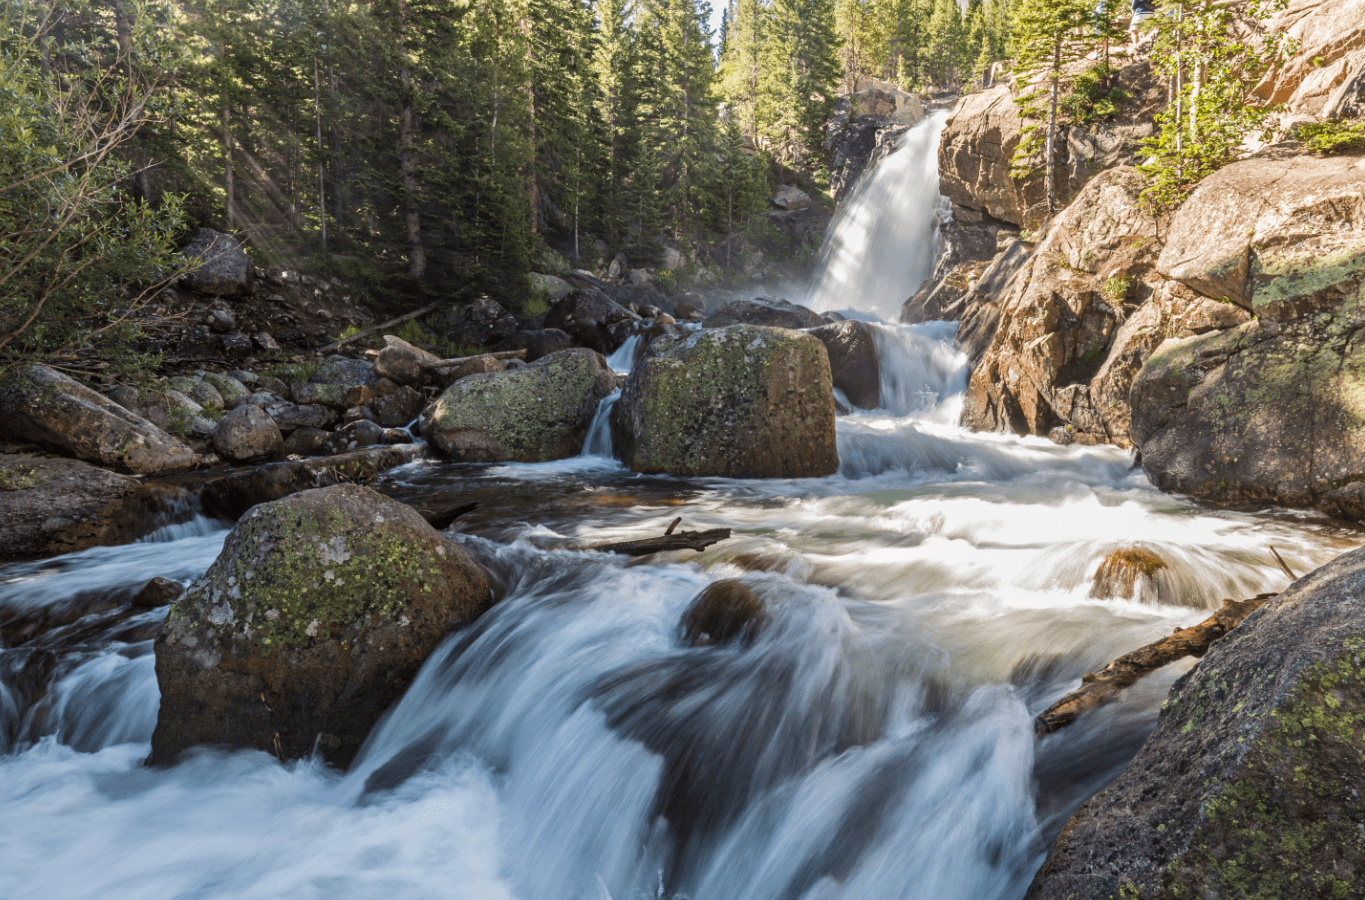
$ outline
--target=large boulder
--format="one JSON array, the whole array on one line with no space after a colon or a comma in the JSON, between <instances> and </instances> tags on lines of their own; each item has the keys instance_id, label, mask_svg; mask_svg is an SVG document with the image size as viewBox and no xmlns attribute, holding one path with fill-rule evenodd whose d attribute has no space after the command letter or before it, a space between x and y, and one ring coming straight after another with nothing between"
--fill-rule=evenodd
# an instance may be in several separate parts
<instances>
[{"instance_id":1,"label":"large boulder","mask_svg":"<svg viewBox=\"0 0 1365 900\"><path fill-rule=\"evenodd\" d=\"M818 327L825 324L818 314L803 306L778 298L754 297L756 298L735 300L710 313L703 322L704 328L722 328L737 324L754 325L788 329L800 329Z\"/></svg>"},{"instance_id":2,"label":"large boulder","mask_svg":"<svg viewBox=\"0 0 1365 900\"><path fill-rule=\"evenodd\" d=\"M1309 898L1356 897L1365 879L1365 796L1359 788L1365 777L1365 550L1343 556L1298 581L1214 645L1198 665L1175 684L1153 734L1117 781L1089 800L1065 826L1027 895L1028 900L1072 900L1239 897Z\"/></svg>"},{"instance_id":3,"label":"large boulder","mask_svg":"<svg viewBox=\"0 0 1365 900\"><path fill-rule=\"evenodd\" d=\"M165 521L165 515L181 492L175 488L149 483L73 460L49 458L24 454L0 454L0 537L0 559L35 558L53 556L97 546L108 546L129 543L149 533Z\"/></svg>"},{"instance_id":4,"label":"large boulder","mask_svg":"<svg viewBox=\"0 0 1365 900\"><path fill-rule=\"evenodd\" d=\"M252 284L253 265L242 246L234 237L202 227L193 240L182 252L185 259L196 267L181 277L181 283L191 290L208 295L234 295L248 292Z\"/></svg>"},{"instance_id":5,"label":"large boulder","mask_svg":"<svg viewBox=\"0 0 1365 900\"><path fill-rule=\"evenodd\" d=\"M554 306L546 316L545 325L547 329L557 329L566 333L578 344L604 354L612 353L625 339L617 326L640 321L638 317L599 290L588 288L573 290Z\"/></svg>"},{"instance_id":6,"label":"large boulder","mask_svg":"<svg viewBox=\"0 0 1365 900\"><path fill-rule=\"evenodd\" d=\"M825 347L828 355L834 387L842 391L852 405L864 409L875 409L881 405L881 374L872 327L865 322L850 320L810 329L809 333L818 338Z\"/></svg>"},{"instance_id":7,"label":"large boulder","mask_svg":"<svg viewBox=\"0 0 1365 900\"><path fill-rule=\"evenodd\" d=\"M1295 51L1283 65L1272 70L1256 92L1272 103L1283 104L1289 114L1318 116L1327 114L1341 87L1356 78L1365 66L1365 0L1289 0L1285 8L1277 13L1269 24L1270 29L1285 33L1296 45ZM1329 111L1341 114L1340 107Z\"/></svg>"},{"instance_id":8,"label":"large boulder","mask_svg":"<svg viewBox=\"0 0 1365 900\"><path fill-rule=\"evenodd\" d=\"M277 424L262 408L252 404L245 404L226 414L219 422L213 433L213 445L216 452L227 460L244 463L259 462L275 458L283 447L283 437Z\"/></svg>"},{"instance_id":9,"label":"large boulder","mask_svg":"<svg viewBox=\"0 0 1365 900\"><path fill-rule=\"evenodd\" d=\"M1234 328L1168 340L1148 360L1131 387L1131 435L1150 478L1162 488L1214 499L1313 505L1325 494L1365 476L1365 351L1357 337L1365 291L1365 158L1286 158L1274 153L1230 165L1205 181L1177 213L1158 264L1165 273L1205 295L1206 303L1258 317Z\"/></svg>"},{"instance_id":10,"label":"large boulder","mask_svg":"<svg viewBox=\"0 0 1365 900\"><path fill-rule=\"evenodd\" d=\"M365 360L357 360L335 354L323 360L309 378L309 383L316 385L335 385L348 388L359 387L372 387L377 384L380 376L375 372L374 364Z\"/></svg>"},{"instance_id":11,"label":"large boulder","mask_svg":"<svg viewBox=\"0 0 1365 900\"><path fill-rule=\"evenodd\" d=\"M954 203L960 221L973 224L988 217L1020 226L1034 226L1046 218L1042 166L1021 180L1011 177L1014 156L1024 127L1012 82L1003 82L962 96L947 122L939 144L940 192ZM1092 177L1112 167L1137 162L1138 140L1155 132L1151 114L1165 104L1165 82L1153 77L1149 63L1141 62L1124 67L1114 74L1114 85L1129 95L1118 104L1118 113L1111 118L1084 126L1064 126L1056 157L1059 199L1064 203L1077 196ZM1090 63L1076 64L1076 72Z\"/></svg>"},{"instance_id":12,"label":"large boulder","mask_svg":"<svg viewBox=\"0 0 1365 900\"><path fill-rule=\"evenodd\" d=\"M528 363L550 354L568 349L573 346L573 338L565 332L557 328L547 328L540 330L519 330L498 343L493 349L500 352L525 349L527 353L525 359Z\"/></svg>"},{"instance_id":13,"label":"large boulder","mask_svg":"<svg viewBox=\"0 0 1365 900\"><path fill-rule=\"evenodd\" d=\"M186 445L146 420L72 379L47 367L38 365L0 385L0 437L52 446L83 460L132 474L164 474L192 467L195 453Z\"/></svg>"},{"instance_id":14,"label":"large boulder","mask_svg":"<svg viewBox=\"0 0 1365 900\"><path fill-rule=\"evenodd\" d=\"M471 375L453 383L421 415L420 432L443 454L463 461L500 461L543 462L578 455L599 404L614 388L614 376L601 354L581 347L549 355L519 369Z\"/></svg>"},{"instance_id":15,"label":"large boulder","mask_svg":"<svg viewBox=\"0 0 1365 900\"><path fill-rule=\"evenodd\" d=\"M658 338L651 347L651 355L636 364L612 413L613 442L621 459L635 471L693 476L752 477L820 477L836 472L835 416L829 360L823 344L811 334L761 326L738 325L676 337Z\"/></svg>"},{"instance_id":16,"label":"large boulder","mask_svg":"<svg viewBox=\"0 0 1365 900\"><path fill-rule=\"evenodd\" d=\"M478 616L492 604L488 582L465 551L447 541L413 510L366 487L342 485L309 491L256 507L231 531L215 563L171 608L154 646L161 703L152 743L152 763L169 763L190 746L211 745L258 748L283 758L307 757L316 750L332 764L347 766L380 716L402 693L444 635Z\"/></svg>"}]
</instances>

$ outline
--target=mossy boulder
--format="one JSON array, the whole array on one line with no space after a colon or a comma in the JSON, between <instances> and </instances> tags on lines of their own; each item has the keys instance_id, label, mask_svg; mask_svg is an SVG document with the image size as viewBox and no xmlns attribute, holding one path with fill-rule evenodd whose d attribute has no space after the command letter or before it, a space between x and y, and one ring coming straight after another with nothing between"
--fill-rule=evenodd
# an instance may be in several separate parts
<instances>
[{"instance_id":1,"label":"mossy boulder","mask_svg":"<svg viewBox=\"0 0 1365 900\"><path fill-rule=\"evenodd\" d=\"M613 390L615 378L601 354L585 348L575 348L546 356L523 368L470 375L450 385L421 415L420 431L444 455L463 461L498 461L543 462L579 455L599 402Z\"/></svg>"},{"instance_id":2,"label":"mossy boulder","mask_svg":"<svg viewBox=\"0 0 1365 900\"><path fill-rule=\"evenodd\" d=\"M36 365L24 373L0 383L0 438L31 442L55 447L82 460L131 474L164 474L190 468L195 455L187 445L97 392L48 367Z\"/></svg>"},{"instance_id":3,"label":"mossy boulder","mask_svg":"<svg viewBox=\"0 0 1365 900\"><path fill-rule=\"evenodd\" d=\"M189 746L206 745L258 748L283 758L306 757L316 749L330 762L344 767L351 761L379 716L399 697L444 635L479 616L492 603L488 582L466 552L440 535L417 512L366 487L342 485L309 491L255 507L233 528L218 559L170 610L154 645L161 704L152 744L152 763L170 763Z\"/></svg>"},{"instance_id":4,"label":"mossy boulder","mask_svg":"<svg viewBox=\"0 0 1365 900\"><path fill-rule=\"evenodd\" d=\"M703 323L705 328L721 328L736 324L747 324L792 329L815 328L825 324L824 320L809 308L778 298L755 297L732 301L707 316Z\"/></svg>"},{"instance_id":5,"label":"mossy boulder","mask_svg":"<svg viewBox=\"0 0 1365 900\"><path fill-rule=\"evenodd\" d=\"M827 351L819 339L808 333L760 326L738 325L681 336L656 339L648 356L635 366L612 413L613 443L620 458L636 472L729 477L823 477L838 470L832 379Z\"/></svg>"},{"instance_id":6,"label":"mossy boulder","mask_svg":"<svg viewBox=\"0 0 1365 900\"><path fill-rule=\"evenodd\" d=\"M1353 551L1299 580L1216 643L1194 669L1177 681L1161 711L1156 730L1119 779L1088 801L1065 826L1027 895L1028 900L1154 900L1158 898L1356 898L1365 879L1365 795L1359 788L1365 777L1365 551Z\"/></svg>"}]
</instances>

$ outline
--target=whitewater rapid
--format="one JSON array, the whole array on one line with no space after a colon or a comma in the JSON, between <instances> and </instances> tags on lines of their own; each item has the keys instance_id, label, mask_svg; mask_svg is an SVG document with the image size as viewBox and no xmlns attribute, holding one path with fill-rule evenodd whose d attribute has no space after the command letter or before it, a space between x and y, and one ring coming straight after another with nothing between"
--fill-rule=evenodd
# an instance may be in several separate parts
<instances>
[{"instance_id":1,"label":"whitewater rapid","mask_svg":"<svg viewBox=\"0 0 1365 900\"><path fill-rule=\"evenodd\" d=\"M963 431L956 424L968 369L947 322L910 326L874 322L885 406L838 419L839 473L824 479L749 481L632 475L611 458L604 412L582 456L549 464L473 466L426 460L394 471L377 486L397 499L480 503L453 534L490 572L502 599L472 626L447 638L344 774L313 760L282 762L263 752L198 749L169 769L144 768L159 701L150 639L164 610L105 627L83 618L0 655L0 898L516 898L520 900L864 900L1020 898L1065 817L1120 770L1153 726L1157 709L1181 665L1156 674L1063 732L1035 742L1031 718L1099 664L1202 617L1222 599L1281 589L1286 581L1267 551L1272 544L1302 573L1338 555L1349 538L1309 513L1213 511L1153 490L1127 451ZM118 605L155 574L189 584L212 563L228 526L201 517L132 545L0 567L0 620L20 613L61 618ZM749 646L691 648L679 642L679 618L694 595L718 578L744 578L765 598L771 622ZM640 561L550 546L655 534L677 515L691 528L731 527L735 537L704 552ZM1157 554L1166 565L1123 598L1091 596L1105 555L1132 546ZM916 132L891 161L931 145ZM923 219L916 241L932 241L932 218Z\"/></svg>"}]
</instances>

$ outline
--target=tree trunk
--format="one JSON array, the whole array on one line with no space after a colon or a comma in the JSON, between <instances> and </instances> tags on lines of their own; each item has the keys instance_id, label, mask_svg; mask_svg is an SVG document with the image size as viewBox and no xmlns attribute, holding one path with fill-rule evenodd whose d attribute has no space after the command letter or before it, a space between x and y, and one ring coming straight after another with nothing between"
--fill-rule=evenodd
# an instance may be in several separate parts
<instances>
[{"instance_id":1,"label":"tree trunk","mask_svg":"<svg viewBox=\"0 0 1365 900\"><path fill-rule=\"evenodd\" d=\"M321 231L321 246L323 262L325 266L328 259L327 232L327 217L323 154L323 137L321 119L321 109L318 60L314 54L313 62L314 74L316 139L319 156L317 168L319 208L319 219Z\"/></svg>"},{"instance_id":2,"label":"tree trunk","mask_svg":"<svg viewBox=\"0 0 1365 900\"><path fill-rule=\"evenodd\" d=\"M1061 48L1062 36L1059 31L1055 38L1052 68L1052 78L1049 119L1045 151L1045 201L1049 218L1056 210L1055 153L1061 73Z\"/></svg>"},{"instance_id":3,"label":"tree trunk","mask_svg":"<svg viewBox=\"0 0 1365 900\"><path fill-rule=\"evenodd\" d=\"M408 0L398 0L400 24L400 51L403 56L403 63L399 70L403 93L399 132L400 169L410 276L420 281L424 276L426 268L425 251L421 236L420 215L416 202L417 185L414 172L415 166L413 149L415 130L415 113L413 103L413 89L411 75L407 64Z\"/></svg>"}]
</instances>

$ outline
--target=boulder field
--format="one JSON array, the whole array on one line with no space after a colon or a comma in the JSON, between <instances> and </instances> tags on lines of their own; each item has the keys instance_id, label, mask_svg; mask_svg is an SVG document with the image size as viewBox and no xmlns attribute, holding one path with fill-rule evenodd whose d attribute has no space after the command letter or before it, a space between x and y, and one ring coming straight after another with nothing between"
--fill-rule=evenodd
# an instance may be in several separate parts
<instances>
[{"instance_id":1,"label":"boulder field","mask_svg":"<svg viewBox=\"0 0 1365 900\"><path fill-rule=\"evenodd\" d=\"M439 534L417 512L366 487L343 485L309 491L252 508L234 528L214 564L171 607L154 645L161 701L150 761L168 764L187 748L201 745L256 748L283 758L306 757L316 751L335 766L348 766L378 718L401 694L444 634L473 620L493 603L488 581L466 552Z\"/></svg>"}]
</instances>

